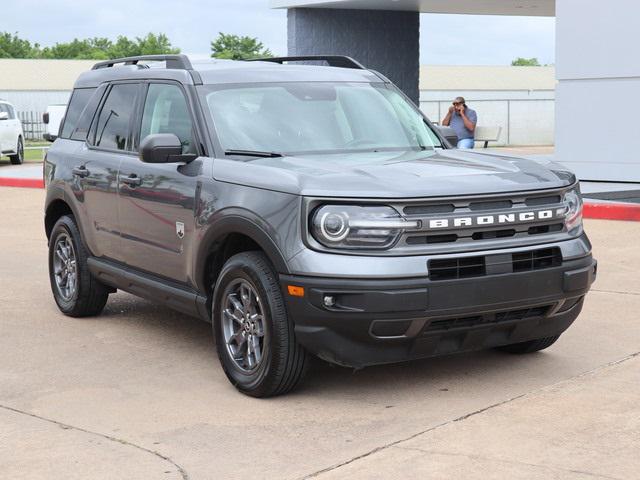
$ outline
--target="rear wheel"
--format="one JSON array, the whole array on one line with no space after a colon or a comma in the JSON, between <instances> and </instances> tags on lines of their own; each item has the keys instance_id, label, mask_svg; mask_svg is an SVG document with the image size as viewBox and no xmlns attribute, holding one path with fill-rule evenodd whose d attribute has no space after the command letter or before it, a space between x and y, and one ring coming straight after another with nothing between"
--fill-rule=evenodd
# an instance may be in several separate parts
<instances>
[{"instance_id":1,"label":"rear wheel","mask_svg":"<svg viewBox=\"0 0 640 480\"><path fill-rule=\"evenodd\" d=\"M54 226L51 234L49 246L49 273L51 286L54 298L59 308L64 314L75 317L98 315L104 307L107 301L110 289L93 277L88 268L87 260L89 255L84 245L73 216L65 215L60 218Z\"/></svg>"},{"instance_id":2,"label":"rear wheel","mask_svg":"<svg viewBox=\"0 0 640 480\"><path fill-rule=\"evenodd\" d=\"M497 347L497 349L506 352L516 354L523 354L536 352L548 348L557 341L560 335L549 337L528 341Z\"/></svg>"},{"instance_id":3,"label":"rear wheel","mask_svg":"<svg viewBox=\"0 0 640 480\"><path fill-rule=\"evenodd\" d=\"M225 264L215 285L212 317L218 355L224 371L231 382L240 391L253 397L267 397L285 393L293 389L303 377L307 363L307 354L296 341L292 322L288 317L277 277L267 258L260 252L244 252L231 257Z\"/></svg>"},{"instance_id":4,"label":"rear wheel","mask_svg":"<svg viewBox=\"0 0 640 480\"><path fill-rule=\"evenodd\" d=\"M22 164L24 160L24 148L22 139L21 136L18 140L16 150L16 154L14 155L10 155L9 157L11 164L18 165Z\"/></svg>"}]
</instances>

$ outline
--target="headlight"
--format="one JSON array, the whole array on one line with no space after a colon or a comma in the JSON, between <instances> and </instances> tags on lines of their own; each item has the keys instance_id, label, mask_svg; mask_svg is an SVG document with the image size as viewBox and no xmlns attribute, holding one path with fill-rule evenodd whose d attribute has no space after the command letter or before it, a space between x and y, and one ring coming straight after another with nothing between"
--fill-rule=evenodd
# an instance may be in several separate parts
<instances>
[{"instance_id":1,"label":"headlight","mask_svg":"<svg viewBox=\"0 0 640 480\"><path fill-rule=\"evenodd\" d=\"M421 224L417 221L405 221L396 210L387 206L360 206L338 205L326 205L319 208L313 213L311 221L311 231L314 238L325 246L334 248L357 249L382 249L390 247L404 230L411 229L417 229Z\"/></svg>"},{"instance_id":2,"label":"headlight","mask_svg":"<svg viewBox=\"0 0 640 480\"><path fill-rule=\"evenodd\" d=\"M583 203L580 194L576 188L565 193L563 198L565 219L565 224L568 232L572 230L580 225L582 221L582 213Z\"/></svg>"}]
</instances>

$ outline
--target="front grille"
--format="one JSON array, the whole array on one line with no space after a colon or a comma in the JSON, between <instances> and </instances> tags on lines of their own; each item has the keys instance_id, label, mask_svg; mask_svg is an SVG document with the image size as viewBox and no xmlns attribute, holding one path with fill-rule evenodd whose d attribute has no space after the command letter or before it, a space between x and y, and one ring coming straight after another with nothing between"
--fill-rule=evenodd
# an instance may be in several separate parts
<instances>
[{"instance_id":1,"label":"front grille","mask_svg":"<svg viewBox=\"0 0 640 480\"><path fill-rule=\"evenodd\" d=\"M406 232L394 248L400 250L415 251L421 249L425 251L438 251L438 244L456 244L457 251L463 251L467 245L490 241L498 241L510 245L526 244L532 236L549 236L557 239L565 231L564 222L560 212L564 205L562 201L563 191L495 195L484 198L471 197L465 198L436 200L422 203L416 202L402 202L393 206L407 219L420 221L420 230ZM522 218L518 215L528 212L538 213L547 210L554 213L548 217ZM476 219L487 216L491 217L490 221L481 222ZM447 222L444 226L440 222ZM434 227L431 222L436 222Z\"/></svg>"},{"instance_id":2,"label":"front grille","mask_svg":"<svg viewBox=\"0 0 640 480\"><path fill-rule=\"evenodd\" d=\"M549 248L523 252L514 253L512 256L513 268L513 272L519 272L536 270L554 267L561 265L562 261L561 250L557 247Z\"/></svg>"},{"instance_id":3,"label":"front grille","mask_svg":"<svg viewBox=\"0 0 640 480\"><path fill-rule=\"evenodd\" d=\"M560 203L561 199L560 195L553 195L549 196L544 196L527 198L524 203L528 206L536 206L551 205Z\"/></svg>"},{"instance_id":4,"label":"front grille","mask_svg":"<svg viewBox=\"0 0 640 480\"><path fill-rule=\"evenodd\" d=\"M551 305L546 305L522 309L501 311L470 316L445 318L432 320L425 328L424 333L442 330L447 330L459 328L467 328L504 322L515 321L534 318L543 317L550 311Z\"/></svg>"},{"instance_id":5,"label":"front grille","mask_svg":"<svg viewBox=\"0 0 640 480\"><path fill-rule=\"evenodd\" d=\"M479 256L477 257L467 257L448 259L438 259L430 260L428 266L430 279L435 281L440 280L458 279L465 278L483 276L486 274L485 261L485 256Z\"/></svg>"},{"instance_id":6,"label":"front grille","mask_svg":"<svg viewBox=\"0 0 640 480\"><path fill-rule=\"evenodd\" d=\"M497 264L501 266L498 273L515 273L538 270L560 266L562 262L561 250L557 247L553 247L512 253L510 265L508 260L505 266L502 254L482 256L464 257L440 259L432 259L428 263L429 278L433 281L451 280L486 276L487 272L487 266Z\"/></svg>"},{"instance_id":7,"label":"front grille","mask_svg":"<svg viewBox=\"0 0 640 480\"><path fill-rule=\"evenodd\" d=\"M496 230L482 231L474 232L471 237L474 240L482 240L500 238L513 237L516 233L516 229L504 229L502 230Z\"/></svg>"},{"instance_id":8,"label":"front grille","mask_svg":"<svg viewBox=\"0 0 640 480\"><path fill-rule=\"evenodd\" d=\"M563 230L564 226L561 222L557 224L545 225L533 226L528 228L528 235L534 235L550 233L559 232Z\"/></svg>"},{"instance_id":9,"label":"front grille","mask_svg":"<svg viewBox=\"0 0 640 480\"><path fill-rule=\"evenodd\" d=\"M499 312L495 314L495 319L499 322L503 321L520 320L527 318L537 317L544 316L550 307L536 307L526 309L514 310L503 312Z\"/></svg>"}]
</instances>

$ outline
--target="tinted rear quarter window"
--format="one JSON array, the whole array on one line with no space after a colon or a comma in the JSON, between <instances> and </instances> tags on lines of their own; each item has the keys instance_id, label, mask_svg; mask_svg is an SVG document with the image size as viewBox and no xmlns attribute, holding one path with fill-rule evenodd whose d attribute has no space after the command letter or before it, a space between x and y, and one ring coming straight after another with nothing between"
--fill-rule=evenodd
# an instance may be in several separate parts
<instances>
[{"instance_id":1,"label":"tinted rear quarter window","mask_svg":"<svg viewBox=\"0 0 640 480\"><path fill-rule=\"evenodd\" d=\"M93 93L78 120L75 129L72 131L70 139L74 140L79 140L86 141L90 128L98 107L106 89L106 85L102 85L96 89L92 89Z\"/></svg>"},{"instance_id":2,"label":"tinted rear quarter window","mask_svg":"<svg viewBox=\"0 0 640 480\"><path fill-rule=\"evenodd\" d=\"M114 150L126 150L130 149L130 136L131 118L134 112L137 94L139 90L139 84L114 84L110 90L106 99L103 104L92 134L93 140L93 144L97 147Z\"/></svg>"},{"instance_id":3,"label":"tinted rear quarter window","mask_svg":"<svg viewBox=\"0 0 640 480\"><path fill-rule=\"evenodd\" d=\"M82 89L75 89L71 97L64 120L60 135L61 138L70 138L72 133L73 132L82 113L96 89L94 88L86 88Z\"/></svg>"}]
</instances>

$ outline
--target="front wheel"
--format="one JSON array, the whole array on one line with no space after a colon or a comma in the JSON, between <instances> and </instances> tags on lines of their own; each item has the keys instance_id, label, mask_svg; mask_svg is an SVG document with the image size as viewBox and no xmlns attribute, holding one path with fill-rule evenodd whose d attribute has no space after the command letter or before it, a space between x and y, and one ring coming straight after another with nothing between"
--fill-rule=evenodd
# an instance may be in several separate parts
<instances>
[{"instance_id":1,"label":"front wheel","mask_svg":"<svg viewBox=\"0 0 640 480\"><path fill-rule=\"evenodd\" d=\"M10 155L9 157L11 164L15 165L19 165L23 163L24 159L24 148L22 138L18 138L18 140L16 148L16 154L14 155Z\"/></svg>"},{"instance_id":2,"label":"front wheel","mask_svg":"<svg viewBox=\"0 0 640 480\"><path fill-rule=\"evenodd\" d=\"M524 354L536 352L548 348L557 341L560 335L549 337L528 341L497 347L497 349L506 352L516 354Z\"/></svg>"},{"instance_id":3,"label":"front wheel","mask_svg":"<svg viewBox=\"0 0 640 480\"><path fill-rule=\"evenodd\" d=\"M225 264L215 285L212 317L218 355L224 371L231 383L240 391L253 397L267 397L287 393L299 383L305 372L307 361L307 352L296 342L292 320L288 317L277 277L266 256L260 252L244 252L231 257Z\"/></svg>"}]
</instances>

